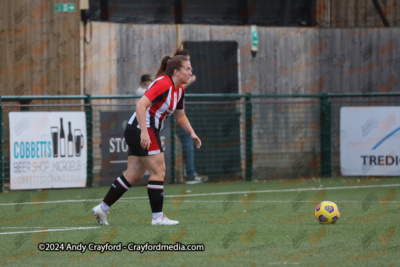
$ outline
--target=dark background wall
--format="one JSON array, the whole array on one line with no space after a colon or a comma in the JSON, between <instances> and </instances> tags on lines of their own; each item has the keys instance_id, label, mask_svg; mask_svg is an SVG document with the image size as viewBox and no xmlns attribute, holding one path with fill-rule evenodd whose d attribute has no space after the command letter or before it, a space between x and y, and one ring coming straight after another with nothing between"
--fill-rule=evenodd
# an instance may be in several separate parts
<instances>
[{"instance_id":1,"label":"dark background wall","mask_svg":"<svg viewBox=\"0 0 400 267\"><path fill-rule=\"evenodd\" d=\"M293 0L289 1L277 0L238 0L234 1L230 0L221 0L217 1L207 0L168 0L164 1L156 0L137 1L117 0L90 0L91 19L95 21L106 21L122 23L147 24L200 24L223 25L241 25L254 24L262 26L297 26L306 24L311 26L313 17L309 14L315 13L315 0ZM290 1L289 7L285 4Z\"/></svg>"}]
</instances>

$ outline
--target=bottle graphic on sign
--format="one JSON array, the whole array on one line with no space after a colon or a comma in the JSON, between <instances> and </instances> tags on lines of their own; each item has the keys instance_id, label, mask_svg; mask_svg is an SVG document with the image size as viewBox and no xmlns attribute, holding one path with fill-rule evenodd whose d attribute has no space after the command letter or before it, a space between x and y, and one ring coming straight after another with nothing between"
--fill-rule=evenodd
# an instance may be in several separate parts
<instances>
[{"instance_id":1,"label":"bottle graphic on sign","mask_svg":"<svg viewBox=\"0 0 400 267\"><path fill-rule=\"evenodd\" d=\"M60 155L61 157L65 157L66 153L66 145L65 134L63 126L63 120L64 119L60 118L60 125L61 123L60 130Z\"/></svg>"},{"instance_id":2,"label":"bottle graphic on sign","mask_svg":"<svg viewBox=\"0 0 400 267\"><path fill-rule=\"evenodd\" d=\"M51 132L53 148L53 156L54 158L58 157L58 142L59 144L58 139L58 135L59 137L58 131L58 127L51 127Z\"/></svg>"},{"instance_id":3,"label":"bottle graphic on sign","mask_svg":"<svg viewBox=\"0 0 400 267\"><path fill-rule=\"evenodd\" d=\"M71 122L68 122L69 128L68 137L67 135L68 147L68 157L73 157L73 137L71 129Z\"/></svg>"}]
</instances>

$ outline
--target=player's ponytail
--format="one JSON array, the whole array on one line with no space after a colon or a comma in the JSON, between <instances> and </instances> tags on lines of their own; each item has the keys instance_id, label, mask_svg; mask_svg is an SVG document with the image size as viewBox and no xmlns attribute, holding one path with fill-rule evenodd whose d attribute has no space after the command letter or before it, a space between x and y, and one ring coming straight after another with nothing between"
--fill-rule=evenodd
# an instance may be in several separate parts
<instances>
[{"instance_id":1,"label":"player's ponytail","mask_svg":"<svg viewBox=\"0 0 400 267\"><path fill-rule=\"evenodd\" d=\"M160 75L165 74L170 76L171 78L173 74L175 69L179 69L178 70L182 67L182 62L188 60L185 56L179 55L171 57L172 56L164 56L164 58L162 60L161 64L157 73L156 76L157 77Z\"/></svg>"},{"instance_id":2,"label":"player's ponytail","mask_svg":"<svg viewBox=\"0 0 400 267\"><path fill-rule=\"evenodd\" d=\"M170 60L171 56L164 56L164 58L163 58L160 66L155 77L157 77L162 74L164 74L165 70L166 69L168 60Z\"/></svg>"}]
</instances>

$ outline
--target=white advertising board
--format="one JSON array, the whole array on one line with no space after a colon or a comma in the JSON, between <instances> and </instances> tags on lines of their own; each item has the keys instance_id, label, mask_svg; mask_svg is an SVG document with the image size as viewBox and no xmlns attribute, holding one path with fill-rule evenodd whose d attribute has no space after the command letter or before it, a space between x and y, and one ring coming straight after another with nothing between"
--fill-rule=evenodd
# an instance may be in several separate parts
<instances>
[{"instance_id":1,"label":"white advertising board","mask_svg":"<svg viewBox=\"0 0 400 267\"><path fill-rule=\"evenodd\" d=\"M63 188L86 187L87 172L86 119L84 112L9 112L10 152L10 190L32 189Z\"/></svg>"},{"instance_id":2,"label":"white advertising board","mask_svg":"<svg viewBox=\"0 0 400 267\"><path fill-rule=\"evenodd\" d=\"M343 175L356 176L396 176L400 175L400 159L397 151L400 147L400 107L342 107L340 115L340 124L341 134L340 138L341 164L341 171Z\"/></svg>"}]
</instances>

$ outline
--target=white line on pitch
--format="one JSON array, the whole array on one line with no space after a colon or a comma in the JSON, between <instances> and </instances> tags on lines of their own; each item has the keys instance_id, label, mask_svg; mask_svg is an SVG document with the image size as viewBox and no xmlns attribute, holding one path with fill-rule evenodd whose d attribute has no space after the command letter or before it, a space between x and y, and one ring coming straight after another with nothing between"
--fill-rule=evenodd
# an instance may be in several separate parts
<instances>
[{"instance_id":1,"label":"white line on pitch","mask_svg":"<svg viewBox=\"0 0 400 267\"><path fill-rule=\"evenodd\" d=\"M190 194L180 195L165 195L166 198L186 197L207 196L226 195L237 194L241 194L258 193L256 194L265 193L273 193L292 192L309 191L332 190L337 190L360 189L372 188L395 187L399 187L400 184L387 184L385 185L377 185L355 186L332 187L310 188L303 188L285 189L271 190L249 191L223 192L211 193ZM34 202L10 203L0 203L0 206L8 206L26 204L42 204L65 203L71 203L75 202L79 203L84 202L92 202L99 201L102 199L88 199L84 200L60 200L56 201ZM145 199L149 198L147 195L142 197L136 197L122 198L126 200Z\"/></svg>"},{"instance_id":2,"label":"white line on pitch","mask_svg":"<svg viewBox=\"0 0 400 267\"><path fill-rule=\"evenodd\" d=\"M49 232L60 231L80 230L94 229L101 228L99 227L79 227L77 228L73 228L55 229L38 230L30 231L12 232L10 232L0 233L0 235L20 234L29 233Z\"/></svg>"},{"instance_id":3,"label":"white line on pitch","mask_svg":"<svg viewBox=\"0 0 400 267\"><path fill-rule=\"evenodd\" d=\"M201 196L221 195L234 194L241 194L258 193L256 194L263 193L274 193L289 192L310 191L331 190L355 189L373 188L384 187L399 187L400 185L400 184L389 184L387 185L379 185L367 186L337 187L307 188L290 189L274 190L247 191L227 192L209 193L195 194L181 195L177 195L165 196L168 197L179 197L188 196L186 197Z\"/></svg>"}]
</instances>

